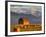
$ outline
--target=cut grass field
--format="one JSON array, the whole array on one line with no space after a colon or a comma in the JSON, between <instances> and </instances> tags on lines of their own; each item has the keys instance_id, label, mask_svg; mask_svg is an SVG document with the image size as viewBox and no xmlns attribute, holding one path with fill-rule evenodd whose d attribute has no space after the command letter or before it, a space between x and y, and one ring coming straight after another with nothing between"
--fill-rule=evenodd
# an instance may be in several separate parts
<instances>
[{"instance_id":1,"label":"cut grass field","mask_svg":"<svg viewBox=\"0 0 46 37\"><path fill-rule=\"evenodd\" d=\"M31 31L41 31L42 29L42 25L40 24L32 24L28 25L11 25L10 30L12 32L20 32Z\"/></svg>"}]
</instances>

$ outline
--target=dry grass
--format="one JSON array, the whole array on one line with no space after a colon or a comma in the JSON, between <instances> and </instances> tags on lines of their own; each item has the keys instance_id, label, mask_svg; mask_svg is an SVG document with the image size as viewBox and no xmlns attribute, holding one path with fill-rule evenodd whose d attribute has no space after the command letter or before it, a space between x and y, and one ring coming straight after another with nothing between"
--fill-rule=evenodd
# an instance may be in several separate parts
<instances>
[{"instance_id":1,"label":"dry grass","mask_svg":"<svg viewBox=\"0 0 46 37\"><path fill-rule=\"evenodd\" d=\"M20 32L23 31L21 32L26 31L41 31L42 29L42 28L41 24L32 24L30 25L11 25L10 29L11 27L11 30L9 31L14 32ZM14 30L17 29L17 31Z\"/></svg>"}]
</instances>

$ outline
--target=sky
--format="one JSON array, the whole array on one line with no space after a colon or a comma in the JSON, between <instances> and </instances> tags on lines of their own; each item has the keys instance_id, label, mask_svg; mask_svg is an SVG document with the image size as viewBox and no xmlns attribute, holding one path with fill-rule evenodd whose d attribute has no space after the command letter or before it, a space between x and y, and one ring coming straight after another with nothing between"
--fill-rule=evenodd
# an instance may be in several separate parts
<instances>
[{"instance_id":1,"label":"sky","mask_svg":"<svg viewBox=\"0 0 46 37\"><path fill-rule=\"evenodd\" d=\"M25 18L24 17L28 18L30 22L35 23L41 23L41 18L42 10L41 6L30 6L22 5L24 6L20 5L19 6L17 5L11 5L10 12L11 10L11 22L12 24L16 23L17 25L19 18L23 17L21 18Z\"/></svg>"},{"instance_id":2,"label":"sky","mask_svg":"<svg viewBox=\"0 0 46 37\"><path fill-rule=\"evenodd\" d=\"M17 13L22 13L27 14L31 14L37 17L41 16L41 12L42 10L41 6L35 6L23 5L11 5L11 11Z\"/></svg>"}]
</instances>

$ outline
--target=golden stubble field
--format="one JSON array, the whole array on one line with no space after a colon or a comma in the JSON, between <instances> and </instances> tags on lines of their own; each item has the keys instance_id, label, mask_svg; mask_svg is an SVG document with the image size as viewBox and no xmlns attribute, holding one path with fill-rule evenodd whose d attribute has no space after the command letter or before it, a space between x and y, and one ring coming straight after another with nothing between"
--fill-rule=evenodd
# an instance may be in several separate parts
<instances>
[{"instance_id":1,"label":"golden stubble field","mask_svg":"<svg viewBox=\"0 0 46 37\"><path fill-rule=\"evenodd\" d=\"M13 26L13 23L10 27L10 31L13 32L20 32L31 31L41 31L42 29L42 25L40 24L31 24L27 25L19 24L14 24Z\"/></svg>"}]
</instances>

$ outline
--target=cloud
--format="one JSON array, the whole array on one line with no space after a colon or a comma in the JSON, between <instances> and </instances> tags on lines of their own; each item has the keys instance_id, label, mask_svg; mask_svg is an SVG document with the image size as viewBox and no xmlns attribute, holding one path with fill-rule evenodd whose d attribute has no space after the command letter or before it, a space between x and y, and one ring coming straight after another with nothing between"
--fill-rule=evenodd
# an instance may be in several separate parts
<instances>
[{"instance_id":1,"label":"cloud","mask_svg":"<svg viewBox=\"0 0 46 37\"><path fill-rule=\"evenodd\" d=\"M18 7L20 6L15 7L17 6L12 7L14 6L11 6L11 12L20 13L27 14L31 14L37 17L41 16L41 12L42 10L41 6L27 6L29 7L24 6Z\"/></svg>"}]
</instances>

